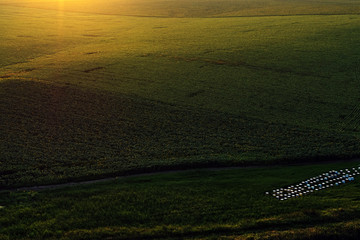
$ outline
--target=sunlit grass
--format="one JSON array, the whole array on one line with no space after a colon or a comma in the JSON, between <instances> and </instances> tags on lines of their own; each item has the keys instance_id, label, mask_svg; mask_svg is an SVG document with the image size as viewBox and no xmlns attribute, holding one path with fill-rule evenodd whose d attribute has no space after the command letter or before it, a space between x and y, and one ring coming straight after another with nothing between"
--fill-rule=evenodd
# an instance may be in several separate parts
<instances>
[{"instance_id":1,"label":"sunlit grass","mask_svg":"<svg viewBox=\"0 0 360 240\"><path fill-rule=\"evenodd\" d=\"M180 19L140 18L66 13L64 18L58 17L52 20L43 21L42 14L46 20L50 17L48 12L37 10L36 19L22 10L26 16L19 15L19 20L8 21L4 18L7 34L3 36L4 40L1 75L42 80L59 83L65 83L129 94L178 105L188 105L276 122L336 130L342 129L343 117L348 116L357 105L357 87L358 81L355 77L358 68L359 36L359 17L355 15L339 16L309 16L217 19ZM23 75L23 69L36 69ZM56 29L62 23L61 30Z\"/></svg>"},{"instance_id":2,"label":"sunlit grass","mask_svg":"<svg viewBox=\"0 0 360 240\"><path fill-rule=\"evenodd\" d=\"M235 1L231 0L199 0L195 1L189 0L184 0L180 1L174 0L112 0L108 0L105 2L101 0L39 0L35 1L23 0L2 0L0 4L19 6L25 7L68 11L119 15L136 16L171 17L217 17L240 16L264 16L295 15L301 15L320 14L324 15L333 14L358 14L360 11L359 5L356 1L346 0L336 0L332 1L316 0L305 1L293 0L251 0L253 1L239 0Z\"/></svg>"}]
</instances>

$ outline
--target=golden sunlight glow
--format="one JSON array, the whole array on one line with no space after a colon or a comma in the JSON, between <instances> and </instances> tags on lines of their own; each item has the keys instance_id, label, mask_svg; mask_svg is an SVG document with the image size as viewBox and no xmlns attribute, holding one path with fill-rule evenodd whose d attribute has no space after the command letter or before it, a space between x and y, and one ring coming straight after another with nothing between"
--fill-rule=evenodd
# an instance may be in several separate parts
<instances>
[{"instance_id":1,"label":"golden sunlight glow","mask_svg":"<svg viewBox=\"0 0 360 240\"><path fill-rule=\"evenodd\" d=\"M59 11L63 11L64 9L64 0L58 0L58 9Z\"/></svg>"},{"instance_id":2,"label":"golden sunlight glow","mask_svg":"<svg viewBox=\"0 0 360 240\"><path fill-rule=\"evenodd\" d=\"M57 8L58 12L57 13L58 18L57 20L58 22L57 27L59 36L63 36L64 30L64 0L56 0L58 1L57 6L58 4ZM63 41L59 41L60 44Z\"/></svg>"}]
</instances>

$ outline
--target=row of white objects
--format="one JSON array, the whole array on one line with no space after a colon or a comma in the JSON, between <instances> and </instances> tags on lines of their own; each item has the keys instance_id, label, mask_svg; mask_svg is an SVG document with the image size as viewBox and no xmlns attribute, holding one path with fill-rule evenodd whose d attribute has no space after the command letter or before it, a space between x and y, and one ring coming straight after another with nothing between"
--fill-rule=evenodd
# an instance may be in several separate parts
<instances>
[{"instance_id":1,"label":"row of white objects","mask_svg":"<svg viewBox=\"0 0 360 240\"><path fill-rule=\"evenodd\" d=\"M264 194L270 195L282 201L292 198L296 197L300 197L320 190L341 185L349 182L354 181L355 177L360 174L360 167L346 169L340 170L333 170L305 180L295 185L291 185L283 188L278 188Z\"/></svg>"}]
</instances>

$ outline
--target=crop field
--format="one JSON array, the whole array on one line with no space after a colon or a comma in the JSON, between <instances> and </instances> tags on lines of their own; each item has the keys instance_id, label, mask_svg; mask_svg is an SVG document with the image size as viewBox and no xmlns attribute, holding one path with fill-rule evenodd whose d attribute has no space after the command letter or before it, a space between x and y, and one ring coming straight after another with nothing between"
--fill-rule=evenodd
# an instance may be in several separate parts
<instances>
[{"instance_id":1,"label":"crop field","mask_svg":"<svg viewBox=\"0 0 360 240\"><path fill-rule=\"evenodd\" d=\"M356 0L235 0L35 0L0 0L0 239L219 239L358 239L360 234L359 193L359 180L311 195L282 202L265 195L265 191L292 184L330 169L339 169L360 164L351 160L360 156L360 3ZM45 191L14 191L20 187L64 183L129 175L135 173L153 173L147 176L120 178L112 181ZM252 167L232 170L200 170L217 167ZM191 171L153 174L162 171L191 169Z\"/></svg>"},{"instance_id":2,"label":"crop field","mask_svg":"<svg viewBox=\"0 0 360 240\"><path fill-rule=\"evenodd\" d=\"M4 33L0 37L0 91L1 105L0 140L1 163L0 186L5 187L86 179L132 172L220 165L222 166L297 161L325 160L358 156L360 152L359 137L359 93L360 16L355 14L336 15L335 8L326 15L206 18L132 17L112 13L102 14L71 12L72 2L57 3L57 11L53 10L55 2L42 3L47 9L38 9L36 4L30 8L25 1L1 1L0 25Z\"/></svg>"},{"instance_id":3,"label":"crop field","mask_svg":"<svg viewBox=\"0 0 360 240\"><path fill-rule=\"evenodd\" d=\"M0 93L3 98L0 105L4 110L0 118L5 137L1 139L0 149L2 153L1 186L7 187L88 179L125 174L133 172L196 167L271 164L280 161L294 162L318 160L332 160L339 158L350 157L359 150L359 145L356 137L343 136L309 128L298 129L287 125L270 124L256 119L242 118L234 115L182 107L176 107L166 104L117 94L113 95L103 91L88 91L66 86L59 86L38 82L13 80L1 83L2 89Z\"/></svg>"},{"instance_id":4,"label":"crop field","mask_svg":"<svg viewBox=\"0 0 360 240\"><path fill-rule=\"evenodd\" d=\"M358 239L360 228L360 215L359 208L360 200L360 181L356 177L354 182L320 191L306 196L283 201L264 195L265 191L299 182L329 170L358 166L358 162L301 166L204 171L206 170L195 170L182 173L160 174L151 176L131 177L92 185L42 191L2 192L0 200L0 239L150 239Z\"/></svg>"}]
</instances>

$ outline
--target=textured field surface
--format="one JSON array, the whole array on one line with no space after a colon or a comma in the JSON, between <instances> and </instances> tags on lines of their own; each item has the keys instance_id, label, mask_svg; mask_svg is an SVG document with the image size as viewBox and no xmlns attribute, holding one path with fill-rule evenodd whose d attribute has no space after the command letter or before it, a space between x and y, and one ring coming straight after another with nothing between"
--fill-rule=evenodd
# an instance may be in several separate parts
<instances>
[{"instance_id":1,"label":"textured field surface","mask_svg":"<svg viewBox=\"0 0 360 240\"><path fill-rule=\"evenodd\" d=\"M185 18L142 18L58 12L5 6L0 18L2 28L6 31L1 37L0 79L23 79L72 84L82 87L108 90L120 93L125 93L178 105L190 105L196 108L204 108L276 122L335 130L345 127L352 130L359 125L357 111L355 115L353 109L358 107L359 92L358 87L359 81L356 77L359 66L360 44L358 40L360 35L360 17L356 15L332 16L302 16L247 18Z\"/></svg>"},{"instance_id":2,"label":"textured field surface","mask_svg":"<svg viewBox=\"0 0 360 240\"><path fill-rule=\"evenodd\" d=\"M87 91L67 86L57 86L38 82L13 80L1 83L0 97L3 113L0 117L2 135L0 147L2 163L0 174L1 186L29 185L79 179L86 179L140 171L146 171L189 167L239 165L245 164L249 165L259 163L270 164L280 160L307 161L349 156L359 150L357 139L353 137L343 136L312 129L300 129L284 125L272 124L253 119L243 118L233 115L189 108L182 108L158 102L140 99L125 95L117 95L102 91Z\"/></svg>"},{"instance_id":3,"label":"textured field surface","mask_svg":"<svg viewBox=\"0 0 360 240\"><path fill-rule=\"evenodd\" d=\"M49 10L54 2L41 3L44 9L33 3L22 1L1 1L0 8L0 114L0 187L6 187L87 179L133 172L221 165L270 164L278 162L323 160L345 157L349 158L360 154L359 136L360 118L359 91L360 17L349 10L346 15L325 15L217 18L184 18L134 17L116 15L72 12L70 8L80 2L64 2L63 11ZM347 6L356 11L357 2L332 2L333 6ZM111 0L108 5L102 4L104 11L115 9ZM99 1L91 1L91 4L100 5Z\"/></svg>"},{"instance_id":4,"label":"textured field surface","mask_svg":"<svg viewBox=\"0 0 360 240\"><path fill-rule=\"evenodd\" d=\"M355 0L333 0L329 1L321 0L310 0L306 1L296 0L254 0L250 1L246 0L198 0L194 1L188 0L126 0L108 0L105 2L101 0L63 0L59 1L47 0L1 0L0 4L33 8L56 10L63 10L73 12L81 12L103 14L138 16L171 17L211 17L244 16L267 16L271 15L275 16L284 15L299 15L320 14L324 15L333 14L359 14L360 10L359 3Z\"/></svg>"},{"instance_id":5,"label":"textured field surface","mask_svg":"<svg viewBox=\"0 0 360 240\"><path fill-rule=\"evenodd\" d=\"M0 192L0 239L169 239L259 239L358 239L360 230L359 193L360 184L357 178L351 183L321 191L307 196L284 201L277 200L263 193L279 187L291 185L330 170L357 166L359 162L286 167L260 168L219 171L190 171L185 173L167 174L119 179L109 183L40 192L29 191L21 192Z\"/></svg>"},{"instance_id":6,"label":"textured field surface","mask_svg":"<svg viewBox=\"0 0 360 240\"><path fill-rule=\"evenodd\" d=\"M356 166L360 162L328 163L328 160L350 159L360 155L360 3L356 0L236 0L87 0L0 0L0 240L43 239L325 239L360 239L359 180L307 196L281 202L264 194L272 189L290 185L330 170ZM138 177L121 178L108 182L40 192L28 191L16 192L7 190L16 187L95 179L134 173L207 167L281 164L322 161L321 165L237 169L222 171L197 170Z\"/></svg>"}]
</instances>

